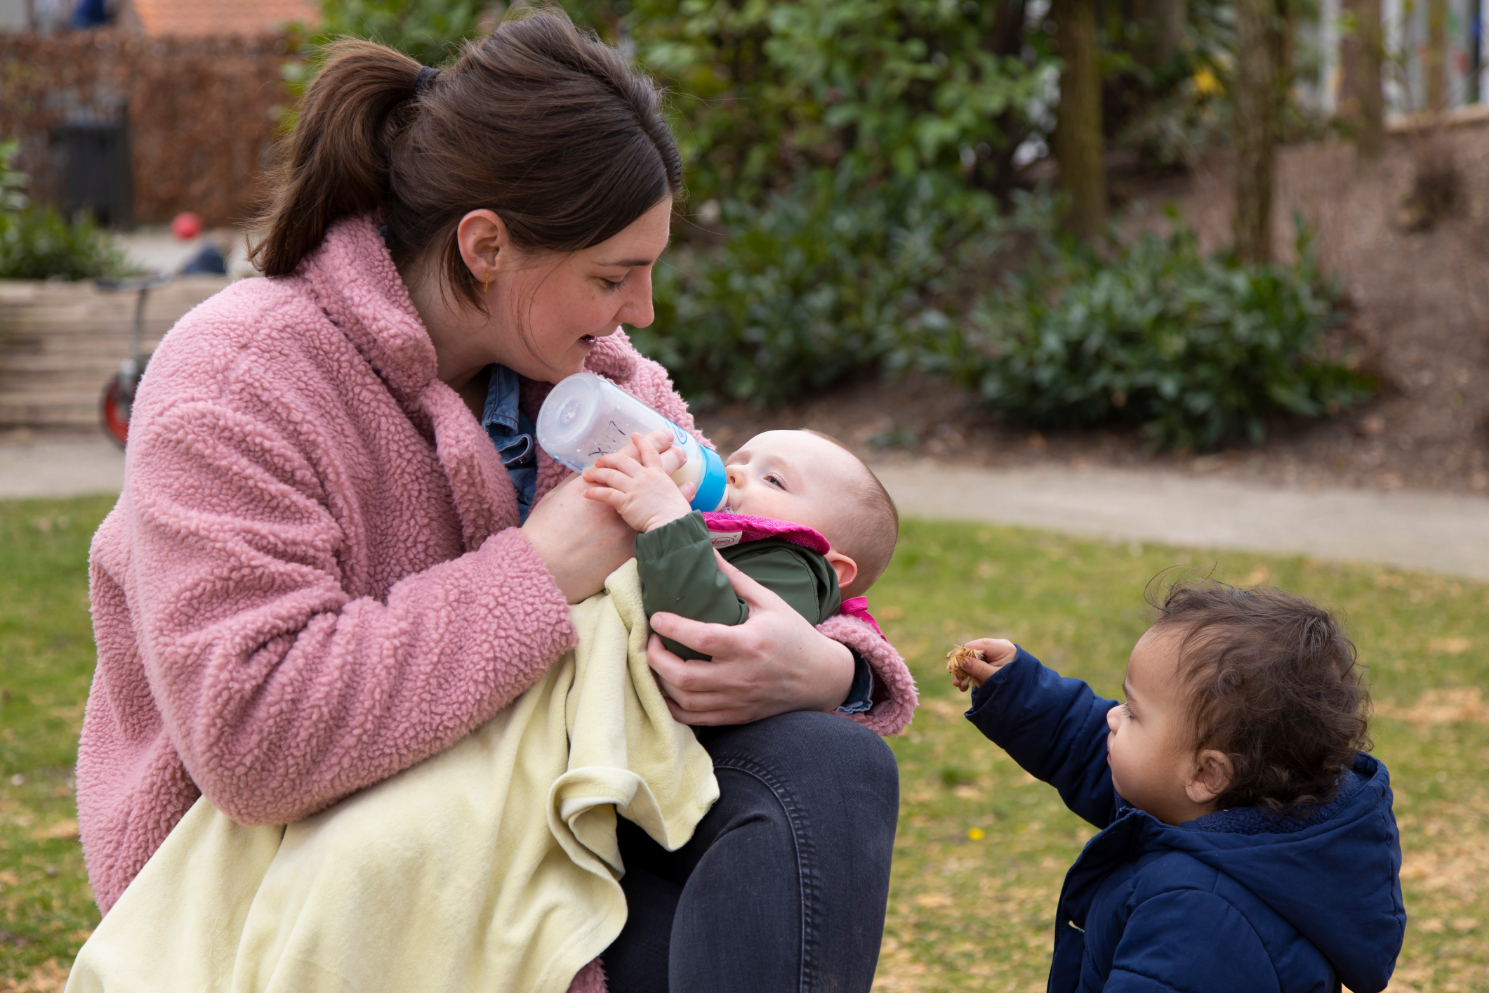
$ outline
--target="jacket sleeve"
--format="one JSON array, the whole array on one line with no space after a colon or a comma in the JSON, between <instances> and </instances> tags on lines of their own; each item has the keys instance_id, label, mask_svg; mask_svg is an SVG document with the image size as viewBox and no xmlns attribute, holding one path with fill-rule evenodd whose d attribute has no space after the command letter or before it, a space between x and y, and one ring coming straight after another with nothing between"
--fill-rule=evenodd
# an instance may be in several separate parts
<instances>
[{"instance_id":1,"label":"jacket sleeve","mask_svg":"<svg viewBox=\"0 0 1489 993\"><path fill-rule=\"evenodd\" d=\"M1192 889L1169 890L1146 899L1132 910L1116 948L1111 969L1103 989L1105 993L1280 993L1281 988L1272 960L1256 931L1239 911L1215 893Z\"/></svg>"},{"instance_id":2,"label":"jacket sleeve","mask_svg":"<svg viewBox=\"0 0 1489 993\"><path fill-rule=\"evenodd\" d=\"M1107 713L1117 702L1098 697L1082 680L1062 677L1020 647L1017 656L972 693L972 707L965 715L984 735L1004 749L1025 771L1055 787L1070 810L1099 828L1105 828L1116 816L1116 800L1107 759Z\"/></svg>"},{"instance_id":3,"label":"jacket sleeve","mask_svg":"<svg viewBox=\"0 0 1489 993\"><path fill-rule=\"evenodd\" d=\"M397 581L383 599L350 596L340 584L345 541L314 466L282 431L235 408L198 400L166 410L129 443L129 479L131 616L147 677L172 742L200 791L228 815L247 824L295 821L446 748L512 701L577 641L566 603L545 566L517 528L491 535L478 549Z\"/></svg>"},{"instance_id":4,"label":"jacket sleeve","mask_svg":"<svg viewBox=\"0 0 1489 993\"><path fill-rule=\"evenodd\" d=\"M643 593L643 607L648 617L662 610L701 622L734 625L742 623L749 617L748 607L736 594L726 576L719 570L701 513L694 513L636 537L636 560ZM708 657L665 636L663 645L683 659L698 659Z\"/></svg>"}]
</instances>

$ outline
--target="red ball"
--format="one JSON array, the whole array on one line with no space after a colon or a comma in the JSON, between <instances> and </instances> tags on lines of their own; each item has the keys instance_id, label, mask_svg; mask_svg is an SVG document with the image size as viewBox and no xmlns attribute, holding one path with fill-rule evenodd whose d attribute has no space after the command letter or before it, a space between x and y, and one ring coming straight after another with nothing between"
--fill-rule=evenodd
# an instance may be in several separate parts
<instances>
[{"instance_id":1,"label":"red ball","mask_svg":"<svg viewBox=\"0 0 1489 993\"><path fill-rule=\"evenodd\" d=\"M202 231L202 220L197 214L188 211L177 214L173 219L170 226L174 236L181 240L190 240L196 238Z\"/></svg>"}]
</instances>

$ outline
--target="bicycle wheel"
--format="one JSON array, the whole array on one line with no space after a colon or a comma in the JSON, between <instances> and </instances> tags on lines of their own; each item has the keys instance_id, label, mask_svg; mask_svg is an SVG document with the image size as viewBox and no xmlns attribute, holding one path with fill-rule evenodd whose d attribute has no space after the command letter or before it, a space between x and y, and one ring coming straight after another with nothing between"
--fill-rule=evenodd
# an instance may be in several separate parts
<instances>
[{"instance_id":1,"label":"bicycle wheel","mask_svg":"<svg viewBox=\"0 0 1489 993\"><path fill-rule=\"evenodd\" d=\"M124 399L125 392L122 374L116 373L105 385L100 401L102 425L106 434L121 448L126 447L131 403Z\"/></svg>"}]
</instances>

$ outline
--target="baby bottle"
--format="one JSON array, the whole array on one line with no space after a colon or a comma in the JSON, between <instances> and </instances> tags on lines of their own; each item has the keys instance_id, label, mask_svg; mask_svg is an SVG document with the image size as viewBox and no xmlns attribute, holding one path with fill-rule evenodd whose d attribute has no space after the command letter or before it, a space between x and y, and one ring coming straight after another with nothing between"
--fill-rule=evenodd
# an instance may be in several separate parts
<instances>
[{"instance_id":1,"label":"baby bottle","mask_svg":"<svg viewBox=\"0 0 1489 993\"><path fill-rule=\"evenodd\" d=\"M691 481L698 485L690 505L696 510L708 512L720 510L726 495L726 473L721 458L676 424L600 376L588 372L571 375L555 385L543 403L536 422L537 443L556 461L577 473L591 466L600 456L618 451L629 443L632 432L647 433L664 429L672 432L674 446L682 449L688 461L670 477L680 486Z\"/></svg>"}]
</instances>

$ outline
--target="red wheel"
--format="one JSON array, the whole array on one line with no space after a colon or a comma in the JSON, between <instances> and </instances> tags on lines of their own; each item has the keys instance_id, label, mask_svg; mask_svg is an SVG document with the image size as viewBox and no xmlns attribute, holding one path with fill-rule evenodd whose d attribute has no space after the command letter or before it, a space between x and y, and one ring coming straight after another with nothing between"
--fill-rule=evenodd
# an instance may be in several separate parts
<instances>
[{"instance_id":1,"label":"red wheel","mask_svg":"<svg viewBox=\"0 0 1489 993\"><path fill-rule=\"evenodd\" d=\"M123 386L120 374L115 374L107 383L101 397L101 417L102 425L107 435L123 449L126 445L130 412L130 404L122 399Z\"/></svg>"}]
</instances>

